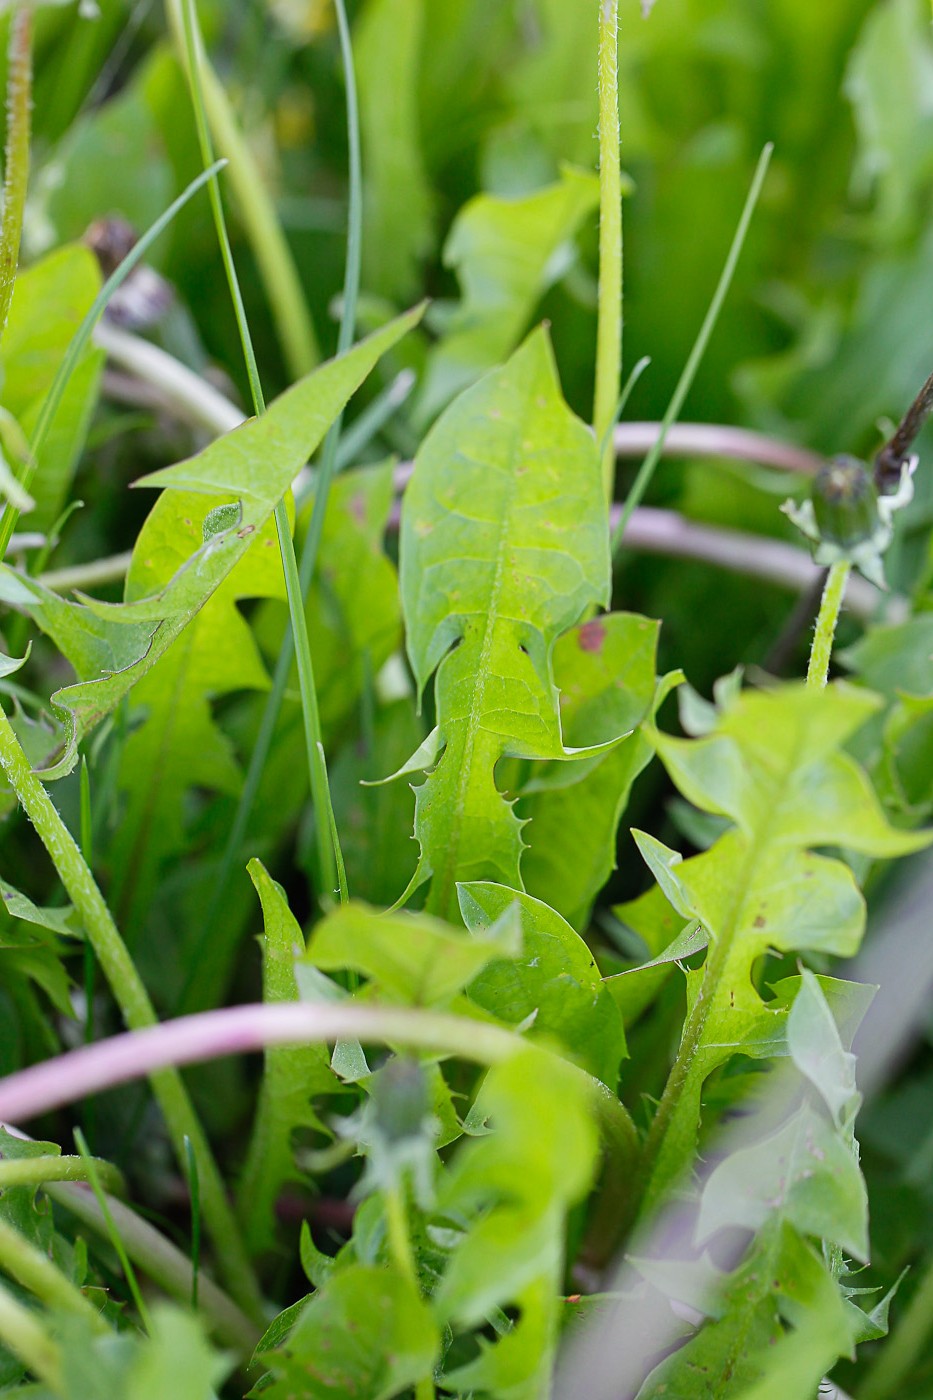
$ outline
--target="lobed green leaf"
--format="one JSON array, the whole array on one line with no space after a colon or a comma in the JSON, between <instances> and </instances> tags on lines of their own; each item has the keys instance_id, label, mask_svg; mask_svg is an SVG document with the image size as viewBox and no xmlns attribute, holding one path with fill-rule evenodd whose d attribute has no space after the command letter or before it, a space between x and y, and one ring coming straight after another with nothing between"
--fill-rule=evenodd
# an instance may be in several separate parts
<instances>
[{"instance_id":1,"label":"lobed green leaf","mask_svg":"<svg viewBox=\"0 0 933 1400\"><path fill-rule=\"evenodd\" d=\"M569 758L564 748L551 657L554 640L593 603L609 601L608 532L593 434L563 405L546 333L535 332L507 364L464 393L436 424L419 451L403 507L401 531L401 587L410 658L420 693L436 667L437 765L416 792L416 833L422 853L411 888L432 878L427 908L456 920L456 881L483 879L520 888L521 822L495 785L494 770L500 757Z\"/></svg>"},{"instance_id":2,"label":"lobed green leaf","mask_svg":"<svg viewBox=\"0 0 933 1400\"><path fill-rule=\"evenodd\" d=\"M282 394L261 418L253 419L208 446L194 458L146 476L138 483L207 497L201 521L220 502L234 500L242 505L237 523L207 538L157 593L113 606L85 598L83 606L66 604L33 582L17 581L32 597L32 611L38 625L51 634L74 665L80 659L79 682L55 693L52 704L68 718L71 732L65 754L50 776L57 776L73 767L77 742L108 714L165 653L254 544L258 544L276 506L337 415L383 353L420 319L418 308L368 338L344 356L319 368Z\"/></svg>"}]
</instances>

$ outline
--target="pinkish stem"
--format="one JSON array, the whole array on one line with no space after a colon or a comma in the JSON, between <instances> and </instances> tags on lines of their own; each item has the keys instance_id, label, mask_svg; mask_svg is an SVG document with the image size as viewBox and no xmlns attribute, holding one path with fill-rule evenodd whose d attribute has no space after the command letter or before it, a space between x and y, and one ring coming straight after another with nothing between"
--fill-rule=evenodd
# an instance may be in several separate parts
<instances>
[{"instance_id":1,"label":"pinkish stem","mask_svg":"<svg viewBox=\"0 0 933 1400\"><path fill-rule=\"evenodd\" d=\"M269 1045L335 1041L350 1038L372 1043L389 1041L406 1047L446 1051L476 1062L493 1064L518 1051L524 1042L510 1032L466 1019L406 1008L295 1004L253 1004L193 1015L103 1040L31 1067L0 1080L0 1120L24 1121L126 1082L151 1075L160 1069L200 1062L220 1056L260 1050Z\"/></svg>"}]
</instances>

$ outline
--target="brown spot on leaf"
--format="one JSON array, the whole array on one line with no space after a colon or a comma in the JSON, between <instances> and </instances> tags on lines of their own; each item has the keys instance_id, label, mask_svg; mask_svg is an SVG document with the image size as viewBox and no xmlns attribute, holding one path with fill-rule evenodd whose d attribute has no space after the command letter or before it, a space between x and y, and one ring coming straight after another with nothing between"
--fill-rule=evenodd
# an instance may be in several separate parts
<instances>
[{"instance_id":1,"label":"brown spot on leaf","mask_svg":"<svg viewBox=\"0 0 933 1400\"><path fill-rule=\"evenodd\" d=\"M597 653L602 650L606 631L605 624L598 618L584 624L579 630L579 645L581 650L591 653Z\"/></svg>"},{"instance_id":2,"label":"brown spot on leaf","mask_svg":"<svg viewBox=\"0 0 933 1400\"><path fill-rule=\"evenodd\" d=\"M754 921L754 928L759 929L764 928L766 924L766 920L762 915L758 915Z\"/></svg>"}]
</instances>

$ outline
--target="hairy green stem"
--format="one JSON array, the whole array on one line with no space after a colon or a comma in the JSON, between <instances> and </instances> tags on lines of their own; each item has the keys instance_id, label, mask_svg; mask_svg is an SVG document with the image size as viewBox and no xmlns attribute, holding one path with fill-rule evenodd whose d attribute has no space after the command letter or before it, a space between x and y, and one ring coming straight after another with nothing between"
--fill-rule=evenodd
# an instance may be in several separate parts
<instances>
[{"instance_id":1,"label":"hairy green stem","mask_svg":"<svg viewBox=\"0 0 933 1400\"><path fill-rule=\"evenodd\" d=\"M48 1156L0 1160L0 1191L19 1185L43 1186L50 1182L84 1182L88 1180L88 1166L86 1160L78 1156L48 1155ZM124 1189L122 1174L110 1163L102 1159L92 1159L100 1178L111 1192Z\"/></svg>"},{"instance_id":2,"label":"hairy green stem","mask_svg":"<svg viewBox=\"0 0 933 1400\"><path fill-rule=\"evenodd\" d=\"M618 401L622 360L623 294L623 250L618 71L618 20L619 0L598 0L599 179L600 183L599 268L594 427L597 443L603 443L602 469L607 501L612 502L615 458L609 434Z\"/></svg>"},{"instance_id":3,"label":"hairy green stem","mask_svg":"<svg viewBox=\"0 0 933 1400\"><path fill-rule=\"evenodd\" d=\"M0 1218L0 1268L18 1283L51 1309L63 1311L78 1316L91 1331L98 1334L105 1334L110 1330L102 1315L85 1296L58 1268L45 1253L34 1246L4 1220Z\"/></svg>"},{"instance_id":4,"label":"hairy green stem","mask_svg":"<svg viewBox=\"0 0 933 1400\"><path fill-rule=\"evenodd\" d=\"M204 102L209 123L218 147L226 158L243 225L265 289L288 370L293 379L301 378L319 363L320 355L305 296L293 257L260 170L239 127L221 82L205 56L202 67ZM182 64L186 62L185 28L181 0L167 0L167 13L171 30Z\"/></svg>"},{"instance_id":5,"label":"hairy green stem","mask_svg":"<svg viewBox=\"0 0 933 1400\"><path fill-rule=\"evenodd\" d=\"M5 330L16 278L28 179L31 118L32 54L33 17L31 1L16 8L11 23L8 56L7 116L2 222L0 226L0 338Z\"/></svg>"},{"instance_id":6,"label":"hairy green stem","mask_svg":"<svg viewBox=\"0 0 933 1400\"><path fill-rule=\"evenodd\" d=\"M394 1180L386 1189L383 1194L386 1222L387 1237L391 1254L399 1271L407 1277L416 1290L420 1292L420 1285L410 1238L406 1204L401 1184Z\"/></svg>"},{"instance_id":7,"label":"hairy green stem","mask_svg":"<svg viewBox=\"0 0 933 1400\"><path fill-rule=\"evenodd\" d=\"M92 874L74 840L30 764L4 711L0 708L0 763L19 802L35 827L78 914L128 1028L135 1030L157 1025L157 1018L151 1001ZM185 1135L190 1137L196 1149L200 1166L204 1215L213 1240L219 1265L236 1299L256 1318L263 1316L259 1290L232 1211L226 1197L224 1183L206 1137L176 1068L155 1072L150 1079L183 1172L186 1167Z\"/></svg>"},{"instance_id":8,"label":"hairy green stem","mask_svg":"<svg viewBox=\"0 0 933 1400\"><path fill-rule=\"evenodd\" d=\"M34 1312L23 1305L4 1286L0 1284L0 1341L39 1379L58 1395L64 1395L60 1351Z\"/></svg>"},{"instance_id":9,"label":"hairy green stem","mask_svg":"<svg viewBox=\"0 0 933 1400\"><path fill-rule=\"evenodd\" d=\"M807 674L807 686L816 689L824 689L827 683L835 633L852 566L846 561L839 561L830 568L823 593L812 645Z\"/></svg>"},{"instance_id":10,"label":"hairy green stem","mask_svg":"<svg viewBox=\"0 0 933 1400\"><path fill-rule=\"evenodd\" d=\"M315 831L322 891L328 900L338 893L343 902L349 898L342 854L336 828L323 748L320 716L304 602L287 508L283 500L275 508L274 516L285 580L291 627L296 651L309 782L316 820ZM255 415L265 413L265 399L224 215L217 176L211 180L209 190L214 221L241 341ZM185 49L191 94L203 164L210 168L214 158L204 95L207 82L207 60L197 20L195 0L182 0Z\"/></svg>"},{"instance_id":11,"label":"hairy green stem","mask_svg":"<svg viewBox=\"0 0 933 1400\"><path fill-rule=\"evenodd\" d=\"M422 1293L409 1230L408 1210L403 1185L394 1179L383 1193L387 1236L390 1252L397 1268L409 1281L416 1292ZM432 1376L427 1376L415 1383L414 1390L415 1400L435 1400L436 1394Z\"/></svg>"}]
</instances>

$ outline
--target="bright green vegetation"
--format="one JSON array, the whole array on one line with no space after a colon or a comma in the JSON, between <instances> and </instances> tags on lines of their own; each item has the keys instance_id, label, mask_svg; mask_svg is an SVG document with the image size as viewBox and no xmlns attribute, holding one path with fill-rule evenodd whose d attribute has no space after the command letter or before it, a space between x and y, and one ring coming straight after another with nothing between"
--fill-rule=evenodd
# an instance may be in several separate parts
<instances>
[{"instance_id":1,"label":"bright green vegetation","mask_svg":"<svg viewBox=\"0 0 933 1400\"><path fill-rule=\"evenodd\" d=\"M933 470L923 434L915 473L899 448L886 480L870 464L932 369L933 39L926 0L659 0L642 16L633 0L173 0L92 6L25 0L0 7L6 100L0 301L0 1396L56 1400L811 1400L819 1394L933 1400L933 1072L929 1049L929 854L933 808Z\"/></svg>"}]
</instances>

